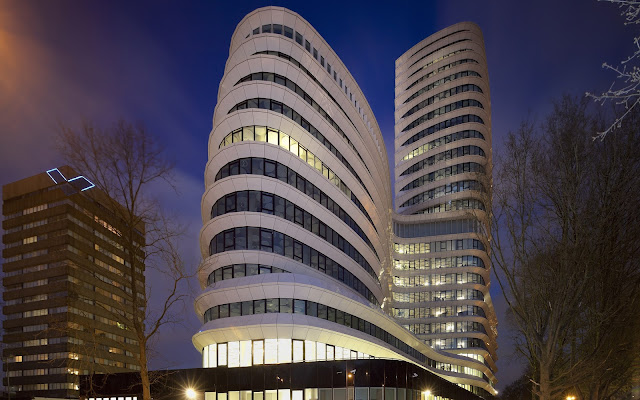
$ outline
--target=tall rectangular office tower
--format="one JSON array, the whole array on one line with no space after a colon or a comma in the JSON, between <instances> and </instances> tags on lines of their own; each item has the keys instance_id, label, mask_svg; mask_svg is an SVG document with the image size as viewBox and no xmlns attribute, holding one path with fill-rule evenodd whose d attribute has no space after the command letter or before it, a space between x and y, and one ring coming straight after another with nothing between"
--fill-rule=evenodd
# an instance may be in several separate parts
<instances>
[{"instance_id":1,"label":"tall rectangular office tower","mask_svg":"<svg viewBox=\"0 0 640 400\"><path fill-rule=\"evenodd\" d=\"M453 25L430 36L414 46L396 60L395 95L395 186L394 245L392 277L392 312L397 321L434 348L482 361L495 374L497 323L489 292L490 270L487 224L492 169L491 120L488 71L482 34L478 26L468 22Z\"/></svg>"},{"instance_id":2,"label":"tall rectangular office tower","mask_svg":"<svg viewBox=\"0 0 640 400\"><path fill-rule=\"evenodd\" d=\"M4 300L3 343L4 385L20 395L78 399L78 374L122 372L139 369L137 343L133 331L127 329L125 320L131 316L132 274L139 290L144 290L143 266L135 266L135 274L131 273L128 253L122 244L121 233L125 226L112 210L113 203L88 180L67 167L61 167L3 186L3 273ZM137 233L141 244L144 240L143 227Z\"/></svg>"}]
</instances>

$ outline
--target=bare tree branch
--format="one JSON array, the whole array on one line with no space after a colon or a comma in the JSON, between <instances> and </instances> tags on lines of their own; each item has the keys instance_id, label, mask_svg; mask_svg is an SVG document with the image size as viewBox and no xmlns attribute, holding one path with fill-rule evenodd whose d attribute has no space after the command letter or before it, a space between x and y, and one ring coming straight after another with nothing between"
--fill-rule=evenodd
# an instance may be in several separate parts
<instances>
[{"instance_id":1,"label":"bare tree branch","mask_svg":"<svg viewBox=\"0 0 640 400\"><path fill-rule=\"evenodd\" d=\"M640 60L640 35L633 38L634 48L633 53L628 57L617 65L613 65L605 62L602 66L603 69L613 72L615 76L614 80L608 90L598 95L587 92L586 95L592 98L598 103L603 104L609 101L616 105L624 106L624 112L615 118L614 122L605 129L599 130L593 138L603 140L611 132L621 127L623 122L636 107L640 102L640 67L638 63ZM640 24L640 0L598 0L605 1L618 5L621 11L621 16L625 17L625 25L635 25Z\"/></svg>"},{"instance_id":2,"label":"bare tree branch","mask_svg":"<svg viewBox=\"0 0 640 400\"><path fill-rule=\"evenodd\" d=\"M135 127L122 120L109 129L101 130L86 121L79 131L60 126L60 150L71 167L92 178L94 183L106 196L106 201L110 202L110 208L124 223L125 228L118 232L126 255L125 265L129 271L131 293L123 299L128 308L126 313L114 312L113 308L104 303L103 308L111 313L115 319L134 332L137 339L137 352L144 400L151 400L150 385L152 380L157 379L148 369L148 363L151 343L161 327L180 320L172 311L187 298L183 286L190 276L181 257L177 242L182 234L182 228L163 212L157 199L150 195L151 187L169 188L175 192L176 187L172 176L173 165L167 159L158 143L140 126ZM145 269L162 275L164 281L170 283L161 300L152 306L149 296L150 292L148 285L143 284Z\"/></svg>"}]
</instances>

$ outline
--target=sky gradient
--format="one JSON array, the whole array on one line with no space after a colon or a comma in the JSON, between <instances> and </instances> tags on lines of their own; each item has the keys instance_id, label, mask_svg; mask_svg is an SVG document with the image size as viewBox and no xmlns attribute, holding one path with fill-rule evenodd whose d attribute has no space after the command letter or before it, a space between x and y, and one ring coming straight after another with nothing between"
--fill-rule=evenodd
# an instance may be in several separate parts
<instances>
[{"instance_id":1,"label":"sky gradient","mask_svg":"<svg viewBox=\"0 0 640 400\"><path fill-rule=\"evenodd\" d=\"M394 60L420 40L453 23L468 20L479 24L484 33L490 76L494 157L499 155L504 138L526 118L541 120L551 108L551 101L564 93L583 95L585 91L600 92L608 88L614 76L600 67L606 61L614 64L632 52L636 27L624 25L616 5L590 0L550 1L450 1L338 2L246 1L242 2L112 1L38 1L0 0L0 185L44 171L63 163L55 150L55 134L60 124L76 127L85 119L106 126L121 118L143 125L165 146L171 159L175 160L180 197L159 193L167 207L174 211L188 228L182 252L194 270L199 262L198 233L201 226L200 208L207 143L218 90L234 27L250 10L272 4L289 8L309 21L337 53L356 80L372 108L386 141L389 160L393 161ZM200 359L189 338L200 327L190 300L184 307L185 323L163 331L156 341L157 356L151 364L155 368L199 367ZM503 303L497 284L491 290L499 318L499 390L518 376L520 369L514 363ZM197 281L191 284L194 295L200 291Z\"/></svg>"}]
</instances>

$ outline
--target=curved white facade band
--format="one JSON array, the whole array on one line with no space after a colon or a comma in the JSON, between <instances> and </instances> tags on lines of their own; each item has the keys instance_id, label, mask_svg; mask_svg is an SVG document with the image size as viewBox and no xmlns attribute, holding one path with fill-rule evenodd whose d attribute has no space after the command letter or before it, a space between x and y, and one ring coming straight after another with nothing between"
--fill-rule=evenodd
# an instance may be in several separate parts
<instances>
[{"instance_id":1,"label":"curved white facade band","mask_svg":"<svg viewBox=\"0 0 640 400\"><path fill-rule=\"evenodd\" d=\"M194 305L204 324L193 337L194 346L203 353L203 367L245 367L266 364L383 358L410 362L478 394L494 392L491 384L495 379L485 353L454 354L433 348L401 325L389 312L394 306L392 288L395 254L392 238L392 201L390 173L384 142L373 113L355 81L336 54L308 22L294 12L278 7L265 7L248 14L238 25L231 41L229 56L220 86L209 141L202 209L203 227L199 236L203 260L198 272L202 290ZM489 283L484 269L476 274Z\"/></svg>"}]
</instances>

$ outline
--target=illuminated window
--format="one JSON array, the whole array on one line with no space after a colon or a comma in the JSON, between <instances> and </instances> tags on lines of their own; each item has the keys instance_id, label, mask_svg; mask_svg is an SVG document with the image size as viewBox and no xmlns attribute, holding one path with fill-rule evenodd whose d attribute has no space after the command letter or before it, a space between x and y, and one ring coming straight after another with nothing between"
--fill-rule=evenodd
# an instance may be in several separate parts
<instances>
[{"instance_id":1,"label":"illuminated window","mask_svg":"<svg viewBox=\"0 0 640 400\"><path fill-rule=\"evenodd\" d=\"M311 341L305 341L305 361L309 362L311 361L315 361L316 359L316 346L315 342Z\"/></svg>"},{"instance_id":2,"label":"illuminated window","mask_svg":"<svg viewBox=\"0 0 640 400\"><path fill-rule=\"evenodd\" d=\"M265 339L264 344L265 364L275 364L278 362L277 345L277 339Z\"/></svg>"},{"instance_id":3,"label":"illuminated window","mask_svg":"<svg viewBox=\"0 0 640 400\"><path fill-rule=\"evenodd\" d=\"M292 360L292 339L278 339L278 363L290 363Z\"/></svg>"},{"instance_id":4,"label":"illuminated window","mask_svg":"<svg viewBox=\"0 0 640 400\"><path fill-rule=\"evenodd\" d=\"M255 141L264 142L266 142L266 127L264 126L256 126L255 129Z\"/></svg>"},{"instance_id":5,"label":"illuminated window","mask_svg":"<svg viewBox=\"0 0 640 400\"><path fill-rule=\"evenodd\" d=\"M227 364L227 345L228 344L224 343L222 344L218 344L218 366L228 365ZM225 396L226 398L226 393Z\"/></svg>"},{"instance_id":6,"label":"illuminated window","mask_svg":"<svg viewBox=\"0 0 640 400\"><path fill-rule=\"evenodd\" d=\"M265 390L264 396L264 400L277 400L277 390Z\"/></svg>"},{"instance_id":7,"label":"illuminated window","mask_svg":"<svg viewBox=\"0 0 640 400\"><path fill-rule=\"evenodd\" d=\"M326 354L326 344L317 342L317 360L319 361L323 361L327 359Z\"/></svg>"},{"instance_id":8,"label":"illuminated window","mask_svg":"<svg viewBox=\"0 0 640 400\"><path fill-rule=\"evenodd\" d=\"M228 367L240 367L240 344L238 341L228 342ZM237 399L230 399L231 400L239 400Z\"/></svg>"},{"instance_id":9,"label":"illuminated window","mask_svg":"<svg viewBox=\"0 0 640 400\"><path fill-rule=\"evenodd\" d=\"M279 143L279 145L287 150L289 150L289 135L283 132L280 132Z\"/></svg>"},{"instance_id":10,"label":"illuminated window","mask_svg":"<svg viewBox=\"0 0 640 400\"><path fill-rule=\"evenodd\" d=\"M33 237L28 237L23 239L23 244L29 244L37 242L38 238L37 236L31 236Z\"/></svg>"},{"instance_id":11,"label":"illuminated window","mask_svg":"<svg viewBox=\"0 0 640 400\"><path fill-rule=\"evenodd\" d=\"M290 152L294 153L295 154L299 154L298 149L298 143L295 139L291 138L290 139L290 146L289 148Z\"/></svg>"},{"instance_id":12,"label":"illuminated window","mask_svg":"<svg viewBox=\"0 0 640 400\"><path fill-rule=\"evenodd\" d=\"M346 348L328 345L319 342L287 339L268 339L264 340L249 340L215 344L203 347L203 368L212 368L225 365L231 368L265 364L276 364L296 362L308 362L329 360L370 359L369 355Z\"/></svg>"},{"instance_id":13,"label":"illuminated window","mask_svg":"<svg viewBox=\"0 0 640 400\"><path fill-rule=\"evenodd\" d=\"M245 366L251 366L251 350L252 352L251 346L252 344L250 340L246 340L248 341L241 341L240 344L240 366L244 367ZM246 399L249 400L251 399Z\"/></svg>"},{"instance_id":14,"label":"illuminated window","mask_svg":"<svg viewBox=\"0 0 640 400\"><path fill-rule=\"evenodd\" d=\"M334 346L328 345L326 347L326 359L329 361L333 361L335 358L335 350Z\"/></svg>"},{"instance_id":15,"label":"illuminated window","mask_svg":"<svg viewBox=\"0 0 640 400\"><path fill-rule=\"evenodd\" d=\"M209 350L208 354L209 360L209 367L212 368L217 366L217 354L216 349L217 351L217 346L218 345L215 344L208 346Z\"/></svg>"},{"instance_id":16,"label":"illuminated window","mask_svg":"<svg viewBox=\"0 0 640 400\"><path fill-rule=\"evenodd\" d=\"M350 359L350 357L351 351L349 349L345 348L341 348L342 352L342 359Z\"/></svg>"},{"instance_id":17,"label":"illuminated window","mask_svg":"<svg viewBox=\"0 0 640 400\"><path fill-rule=\"evenodd\" d=\"M279 132L277 131L272 130L268 130L268 137L267 142L271 144L278 145L278 140Z\"/></svg>"},{"instance_id":18,"label":"illuminated window","mask_svg":"<svg viewBox=\"0 0 640 400\"><path fill-rule=\"evenodd\" d=\"M264 363L264 341L260 340L253 342L253 364L256 365L260 365Z\"/></svg>"},{"instance_id":19,"label":"illuminated window","mask_svg":"<svg viewBox=\"0 0 640 400\"><path fill-rule=\"evenodd\" d=\"M299 340L294 340L293 343L293 362L300 362L304 361L304 342Z\"/></svg>"},{"instance_id":20,"label":"illuminated window","mask_svg":"<svg viewBox=\"0 0 640 400\"><path fill-rule=\"evenodd\" d=\"M280 389L282 390L278 390L278 400L291 400L291 390L289 389Z\"/></svg>"}]
</instances>

